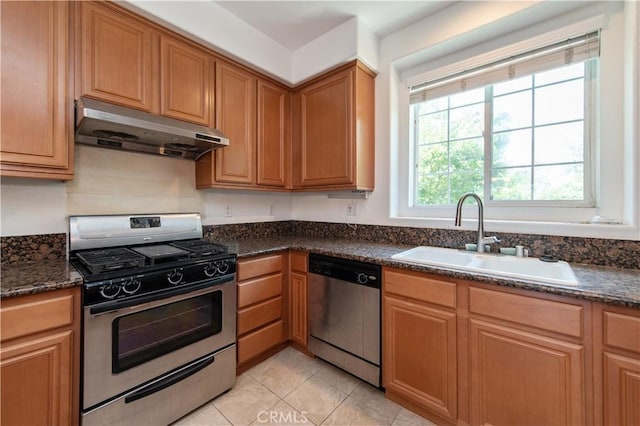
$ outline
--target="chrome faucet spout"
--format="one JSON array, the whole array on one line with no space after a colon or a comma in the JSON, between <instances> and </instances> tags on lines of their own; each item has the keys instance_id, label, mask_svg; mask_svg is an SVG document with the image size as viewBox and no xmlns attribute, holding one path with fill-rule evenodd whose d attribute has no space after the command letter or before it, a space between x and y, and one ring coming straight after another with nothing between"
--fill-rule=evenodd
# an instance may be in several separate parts
<instances>
[{"instance_id":1,"label":"chrome faucet spout","mask_svg":"<svg viewBox=\"0 0 640 426\"><path fill-rule=\"evenodd\" d=\"M485 252L484 244L501 241L496 237L484 237L483 212L483 205L482 201L478 195L474 193L465 193L459 198L456 209L456 214L454 224L456 226L461 226L462 220L462 208L465 200L470 197L476 201L478 208L478 219L477 252L481 253Z\"/></svg>"}]
</instances>

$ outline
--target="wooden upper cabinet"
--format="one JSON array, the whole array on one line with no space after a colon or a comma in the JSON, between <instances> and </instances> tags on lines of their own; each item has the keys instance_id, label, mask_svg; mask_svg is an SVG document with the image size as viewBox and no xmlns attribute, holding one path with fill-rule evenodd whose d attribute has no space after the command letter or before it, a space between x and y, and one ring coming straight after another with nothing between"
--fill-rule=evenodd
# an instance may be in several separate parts
<instances>
[{"instance_id":1,"label":"wooden upper cabinet","mask_svg":"<svg viewBox=\"0 0 640 426\"><path fill-rule=\"evenodd\" d=\"M294 98L294 188L307 189L353 189L372 190L374 186L374 74L358 61L354 61L297 89Z\"/></svg>"},{"instance_id":2,"label":"wooden upper cabinet","mask_svg":"<svg viewBox=\"0 0 640 426\"><path fill-rule=\"evenodd\" d=\"M1 137L1 149L0 158L2 175L59 179L71 179L73 175L73 100L71 94L70 73L69 4L65 2L43 2L33 1L11 2L4 1L0 3L1 11Z\"/></svg>"},{"instance_id":3,"label":"wooden upper cabinet","mask_svg":"<svg viewBox=\"0 0 640 426\"><path fill-rule=\"evenodd\" d=\"M157 91L155 81L157 77L157 54L153 44L157 42L157 33L143 21L109 6L92 2L80 2L82 13L81 41L82 45L81 66L81 93L105 101L150 112L153 110L153 93Z\"/></svg>"},{"instance_id":4,"label":"wooden upper cabinet","mask_svg":"<svg viewBox=\"0 0 640 426\"><path fill-rule=\"evenodd\" d=\"M255 142L256 133L255 129L256 117L256 79L254 75L236 66L223 62L216 62L216 127L229 137L230 145L215 151L215 182L250 184L255 183Z\"/></svg>"},{"instance_id":5,"label":"wooden upper cabinet","mask_svg":"<svg viewBox=\"0 0 640 426\"><path fill-rule=\"evenodd\" d=\"M257 99L257 185L284 187L288 185L289 181L291 139L290 138L291 93L283 88L259 79L257 88L258 92Z\"/></svg>"},{"instance_id":6,"label":"wooden upper cabinet","mask_svg":"<svg viewBox=\"0 0 640 426\"><path fill-rule=\"evenodd\" d=\"M181 120L189 121L209 127L211 123L210 105L212 80L211 65L213 58L206 52L163 34L160 39L160 80L161 84L160 111L162 115Z\"/></svg>"}]
</instances>

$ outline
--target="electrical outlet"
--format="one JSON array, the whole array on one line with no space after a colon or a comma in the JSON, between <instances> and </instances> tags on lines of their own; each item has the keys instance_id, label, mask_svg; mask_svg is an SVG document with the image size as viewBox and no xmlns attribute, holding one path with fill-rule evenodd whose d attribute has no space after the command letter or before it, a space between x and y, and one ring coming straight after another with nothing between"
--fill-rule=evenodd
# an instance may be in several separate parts
<instances>
[{"instance_id":1,"label":"electrical outlet","mask_svg":"<svg viewBox=\"0 0 640 426\"><path fill-rule=\"evenodd\" d=\"M226 205L225 207L225 211L224 216L227 217L232 217L232 206L230 205Z\"/></svg>"},{"instance_id":2,"label":"electrical outlet","mask_svg":"<svg viewBox=\"0 0 640 426\"><path fill-rule=\"evenodd\" d=\"M347 205L347 209L346 214L348 216L357 216L357 212L356 205L354 202L352 202Z\"/></svg>"}]
</instances>

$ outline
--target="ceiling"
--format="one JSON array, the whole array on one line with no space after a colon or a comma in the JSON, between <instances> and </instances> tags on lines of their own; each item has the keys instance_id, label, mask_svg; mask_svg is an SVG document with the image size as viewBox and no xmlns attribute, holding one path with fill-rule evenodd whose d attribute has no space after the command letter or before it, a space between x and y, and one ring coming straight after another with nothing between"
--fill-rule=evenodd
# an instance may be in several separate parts
<instances>
[{"instance_id":1,"label":"ceiling","mask_svg":"<svg viewBox=\"0 0 640 426\"><path fill-rule=\"evenodd\" d=\"M383 37L404 27L436 13L451 5L454 1L438 1L434 0L418 1L326 1L304 0L274 1L247 1L230 0L214 2L288 49L293 51L356 16L378 36Z\"/></svg>"}]
</instances>

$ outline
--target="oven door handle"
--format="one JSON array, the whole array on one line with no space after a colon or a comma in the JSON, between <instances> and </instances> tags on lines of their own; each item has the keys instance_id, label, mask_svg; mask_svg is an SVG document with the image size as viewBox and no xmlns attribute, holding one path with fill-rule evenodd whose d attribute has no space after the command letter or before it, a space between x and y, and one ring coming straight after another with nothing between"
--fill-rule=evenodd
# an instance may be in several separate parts
<instances>
[{"instance_id":1,"label":"oven door handle","mask_svg":"<svg viewBox=\"0 0 640 426\"><path fill-rule=\"evenodd\" d=\"M125 397L125 404L131 403L156 393L185 379L200 371L210 365L215 361L215 355L210 355L210 356L178 372L156 382Z\"/></svg>"},{"instance_id":2,"label":"oven door handle","mask_svg":"<svg viewBox=\"0 0 640 426\"><path fill-rule=\"evenodd\" d=\"M208 280L207 281L196 285L192 285L182 288L178 288L156 294L117 300L112 302L106 303L102 305L90 308L90 314L94 315L139 305L179 295L184 294L233 281L234 279L232 275L228 275Z\"/></svg>"}]
</instances>

